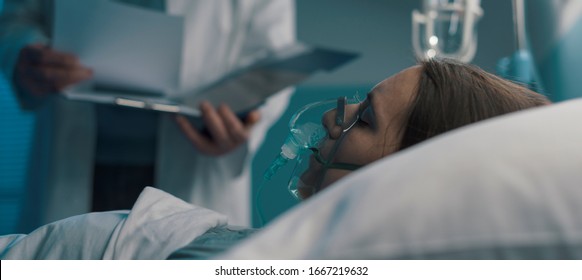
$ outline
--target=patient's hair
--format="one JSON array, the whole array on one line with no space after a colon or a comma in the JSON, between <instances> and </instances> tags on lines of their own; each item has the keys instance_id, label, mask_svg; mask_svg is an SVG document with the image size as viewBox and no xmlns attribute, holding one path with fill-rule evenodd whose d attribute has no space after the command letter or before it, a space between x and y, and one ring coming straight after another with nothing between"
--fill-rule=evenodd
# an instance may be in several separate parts
<instances>
[{"instance_id":1,"label":"patient's hair","mask_svg":"<svg viewBox=\"0 0 582 280\"><path fill-rule=\"evenodd\" d=\"M485 119L528 108L550 104L549 100L544 96L535 92L489 73L475 66L447 59L430 59L419 63L423 69L417 89L417 93L413 99L405 120L399 150L404 149L447 131Z\"/></svg>"}]
</instances>

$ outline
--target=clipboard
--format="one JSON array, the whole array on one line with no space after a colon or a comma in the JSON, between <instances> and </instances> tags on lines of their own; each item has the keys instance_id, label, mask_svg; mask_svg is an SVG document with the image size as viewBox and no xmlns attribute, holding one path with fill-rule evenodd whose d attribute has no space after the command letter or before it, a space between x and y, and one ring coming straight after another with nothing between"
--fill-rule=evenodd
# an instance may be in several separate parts
<instances>
[{"instance_id":1,"label":"clipboard","mask_svg":"<svg viewBox=\"0 0 582 280\"><path fill-rule=\"evenodd\" d=\"M209 101L212 105L227 104L236 114L243 114L263 104L267 98L285 88L299 84L318 72L323 71L330 72L358 57L356 53L317 47L312 47L301 43L297 43L280 48L272 52L264 58L249 66L230 73L206 87L192 91L175 94L152 92L122 90L98 85L88 89L73 88L65 91L62 95L69 100L82 101L141 109L180 114L191 117L200 117L199 105L201 101Z\"/></svg>"}]
</instances>

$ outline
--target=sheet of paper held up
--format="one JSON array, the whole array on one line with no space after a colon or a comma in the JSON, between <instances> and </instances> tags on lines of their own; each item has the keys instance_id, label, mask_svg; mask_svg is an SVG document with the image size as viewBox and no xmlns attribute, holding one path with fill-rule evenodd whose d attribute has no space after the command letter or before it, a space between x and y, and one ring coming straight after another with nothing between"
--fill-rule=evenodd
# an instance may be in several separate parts
<instances>
[{"instance_id":1,"label":"sheet of paper held up","mask_svg":"<svg viewBox=\"0 0 582 280\"><path fill-rule=\"evenodd\" d=\"M108 0L55 0L55 8L52 46L59 51L69 52L78 56L82 64L94 69L94 80L95 84L103 87L147 92L161 94L178 90L182 58L184 21L182 17L168 15L162 12L153 11Z\"/></svg>"},{"instance_id":2,"label":"sheet of paper held up","mask_svg":"<svg viewBox=\"0 0 582 280\"><path fill-rule=\"evenodd\" d=\"M287 87L296 85L319 71L331 71L359 56L353 53L309 46L299 43L290 44L271 51L261 59L245 67L224 75L209 85L202 88L187 90L182 89L180 81L184 46L184 18L109 0L55 0L55 8L53 38L53 47L58 50L76 54L83 64L94 69L94 77L92 87L77 87L66 90L62 96L70 100L82 101L174 113L197 117L201 114L198 108L201 101L206 100L216 105L226 103L235 113L243 113L262 104L268 97Z\"/></svg>"},{"instance_id":3,"label":"sheet of paper held up","mask_svg":"<svg viewBox=\"0 0 582 280\"><path fill-rule=\"evenodd\" d=\"M299 43L294 43L274 50L271 54L242 69L236 70L224 76L206 87L183 93L181 97L159 96L146 96L134 93L127 93L103 90L96 92L91 90L85 91L80 90L65 92L65 96L71 100L83 101L115 105L150 110L176 113L198 118L201 114L198 108L201 101L206 100L215 105L223 103L229 105L234 112L242 115L250 110L259 106L270 96L287 87L295 85L303 81L319 71L332 71L354 59L359 55L354 53L323 48L312 47Z\"/></svg>"}]
</instances>

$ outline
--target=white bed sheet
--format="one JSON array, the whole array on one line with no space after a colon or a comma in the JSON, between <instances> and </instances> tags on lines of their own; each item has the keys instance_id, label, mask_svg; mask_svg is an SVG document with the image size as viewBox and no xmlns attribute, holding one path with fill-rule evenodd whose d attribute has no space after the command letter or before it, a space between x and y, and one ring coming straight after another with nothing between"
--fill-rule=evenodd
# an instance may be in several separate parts
<instances>
[{"instance_id":1,"label":"white bed sheet","mask_svg":"<svg viewBox=\"0 0 582 280\"><path fill-rule=\"evenodd\" d=\"M146 187L140 196L131 211L118 211L94 213L76 216L43 226L27 235L21 234L9 235L0 237L0 259L165 259L175 250L182 247L211 228L227 224L227 218L223 215L204 208L189 204L169 194L157 189Z\"/></svg>"},{"instance_id":2,"label":"white bed sheet","mask_svg":"<svg viewBox=\"0 0 582 280\"><path fill-rule=\"evenodd\" d=\"M340 181L287 213L241 244L219 257L226 259L517 259L541 258L545 259L582 258L582 98L546 107L506 115L453 131L370 165Z\"/></svg>"}]
</instances>

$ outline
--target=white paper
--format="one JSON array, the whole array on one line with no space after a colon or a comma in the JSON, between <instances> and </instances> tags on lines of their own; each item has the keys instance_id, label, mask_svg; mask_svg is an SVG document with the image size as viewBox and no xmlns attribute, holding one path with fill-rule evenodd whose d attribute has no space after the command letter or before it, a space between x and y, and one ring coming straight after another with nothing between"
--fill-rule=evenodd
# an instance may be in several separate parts
<instances>
[{"instance_id":1,"label":"white paper","mask_svg":"<svg viewBox=\"0 0 582 280\"><path fill-rule=\"evenodd\" d=\"M180 65L182 57L184 21L182 17L168 15L164 13L106 0L56 0L53 35L53 46L56 50L73 53L79 57L81 63L93 69L94 73L94 82L97 84L121 89L136 90L164 93L174 92L179 89Z\"/></svg>"},{"instance_id":2,"label":"white paper","mask_svg":"<svg viewBox=\"0 0 582 280\"><path fill-rule=\"evenodd\" d=\"M142 93L102 89L97 91L91 88L85 89L81 87L66 90L63 95L71 100L108 104L150 110L177 113L194 117L200 117L199 105L202 100L208 101L214 105L227 104L234 112L242 114L261 105L271 95L285 88L299 83L315 73L322 70L331 71L356 57L357 54L326 49L309 47L301 44L293 44L281 48L273 52L271 56L266 57L245 68L237 70L225 75L220 79L206 87L190 91L184 91L178 97L168 94L161 96L149 95Z\"/></svg>"}]
</instances>

